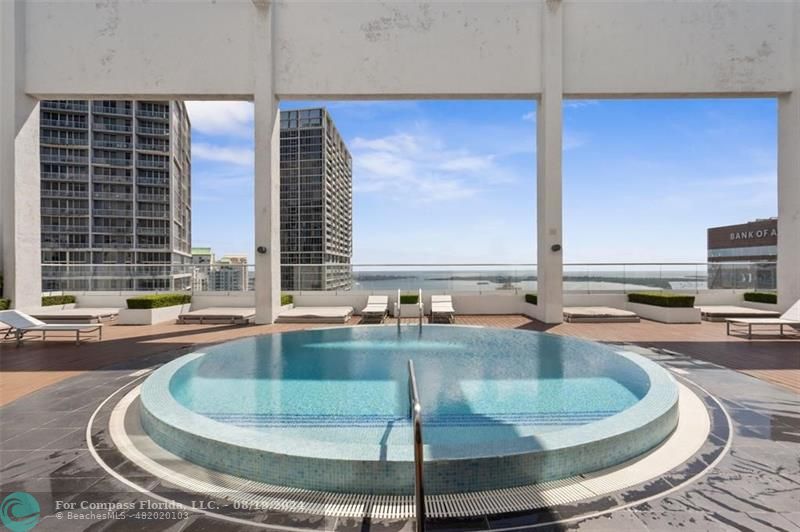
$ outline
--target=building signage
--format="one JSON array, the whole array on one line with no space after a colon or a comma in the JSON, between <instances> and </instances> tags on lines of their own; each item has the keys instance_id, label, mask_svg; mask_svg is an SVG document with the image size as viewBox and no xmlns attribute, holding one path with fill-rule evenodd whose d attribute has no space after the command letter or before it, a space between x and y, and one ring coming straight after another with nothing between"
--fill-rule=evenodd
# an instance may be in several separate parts
<instances>
[{"instance_id":1,"label":"building signage","mask_svg":"<svg viewBox=\"0 0 800 532\"><path fill-rule=\"evenodd\" d=\"M760 239L770 237L777 238L777 228L773 228L769 229L768 228L756 230L730 232L730 240L741 240Z\"/></svg>"},{"instance_id":2,"label":"building signage","mask_svg":"<svg viewBox=\"0 0 800 532\"><path fill-rule=\"evenodd\" d=\"M777 219L766 219L752 222L708 229L708 250L739 248L752 247L773 246L777 245L778 226Z\"/></svg>"}]
</instances>

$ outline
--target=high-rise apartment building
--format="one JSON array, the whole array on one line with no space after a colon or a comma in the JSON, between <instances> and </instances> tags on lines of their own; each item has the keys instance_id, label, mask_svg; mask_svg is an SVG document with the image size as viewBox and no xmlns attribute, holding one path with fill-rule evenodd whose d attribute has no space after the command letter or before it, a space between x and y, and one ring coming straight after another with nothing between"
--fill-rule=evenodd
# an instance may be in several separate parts
<instances>
[{"instance_id":1,"label":"high-rise apartment building","mask_svg":"<svg viewBox=\"0 0 800 532\"><path fill-rule=\"evenodd\" d=\"M283 290L346 290L352 288L352 158L326 108L281 111L280 134L280 169L281 174L280 197L281 277Z\"/></svg>"},{"instance_id":2,"label":"high-rise apartment building","mask_svg":"<svg viewBox=\"0 0 800 532\"><path fill-rule=\"evenodd\" d=\"M101 101L41 101L41 209L43 290L170 290L191 288L191 187L190 122L184 103L176 101L109 100Z\"/></svg>"},{"instance_id":3,"label":"high-rise apartment building","mask_svg":"<svg viewBox=\"0 0 800 532\"><path fill-rule=\"evenodd\" d=\"M216 291L243 291L249 289L248 265L248 257L244 254L238 254L234 255L226 255L220 258L214 265L209 280L209 289Z\"/></svg>"},{"instance_id":4,"label":"high-rise apartment building","mask_svg":"<svg viewBox=\"0 0 800 532\"><path fill-rule=\"evenodd\" d=\"M193 271L191 287L193 291L205 291L209 290L209 283L210 273L215 260L215 255L210 247L192 247L191 250L192 271Z\"/></svg>"}]
</instances>

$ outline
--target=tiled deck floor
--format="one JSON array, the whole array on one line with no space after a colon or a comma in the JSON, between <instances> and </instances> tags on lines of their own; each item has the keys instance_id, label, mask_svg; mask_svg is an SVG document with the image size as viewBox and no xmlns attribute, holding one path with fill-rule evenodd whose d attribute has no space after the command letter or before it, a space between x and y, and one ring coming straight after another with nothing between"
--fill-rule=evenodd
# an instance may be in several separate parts
<instances>
[{"instance_id":1,"label":"tiled deck floor","mask_svg":"<svg viewBox=\"0 0 800 532\"><path fill-rule=\"evenodd\" d=\"M637 324L566 324L549 328L549 332L617 342L632 342L685 353L691 356L656 354L648 355L706 389L723 402L733 420L733 448L706 477L663 497L583 521L549 527L543 530L620 531L689 530L800 530L800 385L800 341L767 339L750 342L726 337L723 324L673 326L644 322ZM105 341L76 347L69 343L32 343L19 349L8 343L0 346L1 389L0 424L0 494L23 490L34 494L42 505L44 519L35 530L172 530L182 532L251 530L192 513L188 518L142 519L132 514L121 520L94 513L72 523L54 516L54 501L133 502L148 499L107 475L89 454L85 440L86 425L93 411L107 396L132 378L131 372L171 358L174 351L244 336L300 328L295 326L224 327L160 325L152 327L109 326ZM275 525L331 530L413 530L412 522L376 522L296 515L287 517L264 514L258 519ZM430 530L460 530L494 528L498 525L524 528L533 521L525 514L501 523L473 520L430 523ZM546 327L519 316L463 316L459 323L540 330ZM100 456L107 460L114 457L103 430L96 435ZM137 474L131 463L117 461L111 465L122 475ZM704 359L739 369L739 373L705 363ZM157 482L147 488L156 491L168 489ZM782 383L776 387L764 380Z\"/></svg>"},{"instance_id":2,"label":"tiled deck floor","mask_svg":"<svg viewBox=\"0 0 800 532\"><path fill-rule=\"evenodd\" d=\"M103 342L90 342L77 347L72 342L32 341L17 350L13 342L0 343L0 405L6 404L29 393L86 371L104 367L137 368L137 362L154 354L216 343L241 337L314 327L310 325L280 325L233 327L229 326L161 324L153 326L106 326ZM727 336L724 323L705 323L694 325L670 325L647 321L636 323L602 324L582 324L566 323L550 327L522 316L458 316L458 324L535 330L609 342L624 342L672 351L731 368L800 393L800 337L790 339L767 336L752 340ZM354 317L352 324L360 320ZM416 323L410 318L407 323Z\"/></svg>"}]
</instances>

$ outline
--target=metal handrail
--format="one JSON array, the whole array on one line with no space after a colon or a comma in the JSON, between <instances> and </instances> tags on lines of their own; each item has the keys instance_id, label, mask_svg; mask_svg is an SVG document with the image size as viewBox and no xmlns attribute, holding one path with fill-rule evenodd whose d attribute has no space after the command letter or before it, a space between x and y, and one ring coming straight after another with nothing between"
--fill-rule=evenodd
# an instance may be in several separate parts
<instances>
[{"instance_id":1,"label":"metal handrail","mask_svg":"<svg viewBox=\"0 0 800 532\"><path fill-rule=\"evenodd\" d=\"M418 532L424 532L425 528L426 512L424 496L424 456L422 430L422 410L416 380L413 361L408 359L410 415L413 427L413 439L415 474L415 489L416 525L415 530Z\"/></svg>"},{"instance_id":2,"label":"metal handrail","mask_svg":"<svg viewBox=\"0 0 800 532\"><path fill-rule=\"evenodd\" d=\"M419 288L418 295L419 320L419 329L421 334L423 323L424 309L424 305L422 297L422 290L423 289Z\"/></svg>"},{"instance_id":3,"label":"metal handrail","mask_svg":"<svg viewBox=\"0 0 800 532\"><path fill-rule=\"evenodd\" d=\"M401 291L399 288L397 291L397 298L395 302L395 312L397 324L398 334L401 329L401 305L400 303Z\"/></svg>"}]
</instances>

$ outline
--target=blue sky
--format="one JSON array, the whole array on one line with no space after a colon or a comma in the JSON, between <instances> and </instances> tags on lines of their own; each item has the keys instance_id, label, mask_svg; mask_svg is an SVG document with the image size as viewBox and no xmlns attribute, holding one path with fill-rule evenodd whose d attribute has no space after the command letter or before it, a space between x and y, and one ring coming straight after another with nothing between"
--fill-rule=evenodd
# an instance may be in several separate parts
<instances>
[{"instance_id":1,"label":"blue sky","mask_svg":"<svg viewBox=\"0 0 800 532\"><path fill-rule=\"evenodd\" d=\"M769 99L735 100L684 100L566 101L564 108L564 260L575 262L705 261L706 228L776 215L776 101ZM536 146L535 101L504 100L496 101L282 102L281 109L326 105L354 158L354 263L531 263L536 257ZM193 192L193 245L210 245L219 256L228 253L253 253L253 105L246 102L187 102L192 123Z\"/></svg>"}]
</instances>

